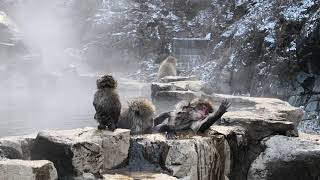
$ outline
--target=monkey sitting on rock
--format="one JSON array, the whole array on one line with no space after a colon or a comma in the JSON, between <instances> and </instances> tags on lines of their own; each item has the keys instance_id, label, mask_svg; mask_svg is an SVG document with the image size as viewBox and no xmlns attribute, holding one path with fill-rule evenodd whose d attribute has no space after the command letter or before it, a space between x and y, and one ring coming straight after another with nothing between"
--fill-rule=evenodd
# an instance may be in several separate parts
<instances>
[{"instance_id":1,"label":"monkey sitting on rock","mask_svg":"<svg viewBox=\"0 0 320 180\"><path fill-rule=\"evenodd\" d=\"M177 59L171 56L168 56L166 59L161 62L158 72L158 80L159 80L164 77L167 76L177 76L177 72L176 68L177 64Z\"/></svg>"},{"instance_id":2,"label":"monkey sitting on rock","mask_svg":"<svg viewBox=\"0 0 320 180\"><path fill-rule=\"evenodd\" d=\"M201 132L201 133L210 128L211 125L221 118L230 106L232 104L228 100L224 100L220 105L217 111L213 114L213 107L211 102L207 100L195 99L191 101L183 101L177 104L175 110L170 112L164 112L159 115L154 119L154 123L153 132L166 132L166 137L169 139L176 139L176 131L182 131L190 129L197 133L197 132Z\"/></svg>"},{"instance_id":3,"label":"monkey sitting on rock","mask_svg":"<svg viewBox=\"0 0 320 180\"><path fill-rule=\"evenodd\" d=\"M132 134L143 133L147 133L151 132L151 129L153 125L153 117L155 113L155 108L153 104L148 100L144 98L138 98L128 102L128 107L123 110L122 110L119 121L118 126L119 128L130 129Z\"/></svg>"},{"instance_id":4,"label":"monkey sitting on rock","mask_svg":"<svg viewBox=\"0 0 320 180\"><path fill-rule=\"evenodd\" d=\"M121 112L121 104L119 96L117 90L116 91L117 85L117 81L110 75L104 75L96 81L97 89L97 90L94 96L93 105L96 111L94 118L99 123L98 128L99 129L106 129L106 127L113 131L116 129L116 125L118 122L119 117Z\"/></svg>"}]
</instances>

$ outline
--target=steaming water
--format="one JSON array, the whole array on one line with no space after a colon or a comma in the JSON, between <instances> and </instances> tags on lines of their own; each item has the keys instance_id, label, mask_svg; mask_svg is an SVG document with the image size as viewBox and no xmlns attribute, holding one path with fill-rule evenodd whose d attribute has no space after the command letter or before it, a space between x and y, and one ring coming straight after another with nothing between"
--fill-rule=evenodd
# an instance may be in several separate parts
<instances>
[{"instance_id":1,"label":"steaming water","mask_svg":"<svg viewBox=\"0 0 320 180\"><path fill-rule=\"evenodd\" d=\"M31 133L45 129L69 129L79 127L92 126L96 125L93 119L94 110L92 106L92 91L80 91L72 93L60 90L50 93L33 89L11 89L1 94L0 101L1 101L0 108L0 136L19 135Z\"/></svg>"},{"instance_id":2,"label":"steaming water","mask_svg":"<svg viewBox=\"0 0 320 180\"><path fill-rule=\"evenodd\" d=\"M97 126L97 125L93 118L95 111L92 104L93 97L95 90L95 82L93 78L92 83L85 86L70 85L57 88L34 88L18 87L6 88L0 87L1 94L0 97L0 137L15 135L23 135L32 133L47 129L69 129L90 126ZM123 106L125 106L127 100L139 96L149 97L149 90L141 86L134 91L120 85L119 92Z\"/></svg>"}]
</instances>

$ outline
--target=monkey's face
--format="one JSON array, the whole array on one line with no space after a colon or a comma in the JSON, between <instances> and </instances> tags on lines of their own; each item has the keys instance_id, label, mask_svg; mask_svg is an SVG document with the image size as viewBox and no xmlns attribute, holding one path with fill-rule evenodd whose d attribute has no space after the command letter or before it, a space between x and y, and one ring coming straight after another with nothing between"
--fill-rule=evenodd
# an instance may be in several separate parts
<instances>
[{"instance_id":1,"label":"monkey's face","mask_svg":"<svg viewBox=\"0 0 320 180\"><path fill-rule=\"evenodd\" d=\"M113 88L113 89L117 87L117 81L112 77L114 76L109 75L105 75L103 76L96 81L97 87L98 89L107 88Z\"/></svg>"},{"instance_id":2,"label":"monkey's face","mask_svg":"<svg viewBox=\"0 0 320 180\"><path fill-rule=\"evenodd\" d=\"M204 104L200 104L196 106L196 108L195 106L191 112L192 118L195 120L202 120L206 118L209 114L210 112L210 108L208 107Z\"/></svg>"}]
</instances>

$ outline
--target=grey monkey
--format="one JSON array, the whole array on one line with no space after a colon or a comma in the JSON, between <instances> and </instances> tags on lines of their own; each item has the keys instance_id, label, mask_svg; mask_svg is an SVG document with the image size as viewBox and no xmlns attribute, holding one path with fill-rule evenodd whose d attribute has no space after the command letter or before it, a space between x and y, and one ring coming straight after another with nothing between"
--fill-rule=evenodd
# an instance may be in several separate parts
<instances>
[{"instance_id":1,"label":"grey monkey","mask_svg":"<svg viewBox=\"0 0 320 180\"><path fill-rule=\"evenodd\" d=\"M113 131L116 129L116 125L119 119L119 118L121 111L121 104L119 96L117 90L116 91L117 85L117 81L110 75L104 75L96 81L97 89L97 90L94 96L93 105L96 111L94 118L99 123L98 128L99 129L106 129L106 127Z\"/></svg>"}]
</instances>

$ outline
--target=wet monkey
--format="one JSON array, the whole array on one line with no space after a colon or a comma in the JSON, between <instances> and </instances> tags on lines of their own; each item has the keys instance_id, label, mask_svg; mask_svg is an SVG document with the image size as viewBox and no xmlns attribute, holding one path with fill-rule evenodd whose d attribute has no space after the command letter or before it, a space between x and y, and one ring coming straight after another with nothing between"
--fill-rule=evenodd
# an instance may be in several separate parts
<instances>
[{"instance_id":1,"label":"wet monkey","mask_svg":"<svg viewBox=\"0 0 320 180\"><path fill-rule=\"evenodd\" d=\"M153 125L153 117L155 113L155 108L153 104L148 99L142 98L137 98L133 100L128 102L128 107L124 109L121 113L120 119L118 125L119 128L130 129L132 134L141 133L146 133L151 132L151 129Z\"/></svg>"},{"instance_id":2,"label":"wet monkey","mask_svg":"<svg viewBox=\"0 0 320 180\"><path fill-rule=\"evenodd\" d=\"M170 139L176 139L176 131L182 131L190 129L197 133L197 132L201 132L201 133L210 128L211 125L221 118L230 106L232 104L227 100L224 99L215 113L211 102L207 100L195 99L191 101L183 101L177 104L175 110L168 112L162 113L155 118L154 119L154 123L153 132L166 132L167 138Z\"/></svg>"},{"instance_id":3,"label":"wet monkey","mask_svg":"<svg viewBox=\"0 0 320 180\"><path fill-rule=\"evenodd\" d=\"M121 105L119 96L117 90L116 91L117 85L117 81L110 75L104 75L96 81L97 89L97 90L94 96L93 105L96 111L94 118L99 123L98 128L99 129L106 129L107 126L112 131L116 129L116 125L118 122L120 116L121 110Z\"/></svg>"}]
</instances>

